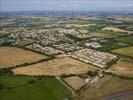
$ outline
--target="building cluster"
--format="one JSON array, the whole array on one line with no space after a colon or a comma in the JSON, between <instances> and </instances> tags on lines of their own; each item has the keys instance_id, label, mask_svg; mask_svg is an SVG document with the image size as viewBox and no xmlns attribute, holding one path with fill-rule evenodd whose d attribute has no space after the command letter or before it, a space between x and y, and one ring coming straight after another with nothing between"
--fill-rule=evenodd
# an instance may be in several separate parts
<instances>
[{"instance_id":1,"label":"building cluster","mask_svg":"<svg viewBox=\"0 0 133 100\"><path fill-rule=\"evenodd\" d=\"M86 48L87 47L98 48L103 47L97 42L88 42L90 43L85 43Z\"/></svg>"},{"instance_id":2,"label":"building cluster","mask_svg":"<svg viewBox=\"0 0 133 100\"><path fill-rule=\"evenodd\" d=\"M45 46L45 47L41 45L35 43L27 46L25 47L31 50L37 51L43 53L47 55L51 55L49 56L54 55L65 53L63 51L55 49L51 47Z\"/></svg>"},{"instance_id":3,"label":"building cluster","mask_svg":"<svg viewBox=\"0 0 133 100\"><path fill-rule=\"evenodd\" d=\"M54 56L60 54L68 54L74 58L81 60L87 63L90 63L94 65L98 66L102 68L106 67L111 61L116 59L118 57L114 55L109 53L101 52L94 50L90 49L86 49L86 47L90 48L91 47L95 49L101 47L100 43L97 41L99 40L101 41L105 39L101 38L88 36L90 35L86 36L87 33L81 33L78 31L74 29L66 29L58 28L56 29L55 29L35 30L21 30L11 31L10 29L10 33L7 37L1 38L0 39L0 44L1 44L7 41L11 42L12 44L19 43L21 42L19 41L28 41L28 44L30 40L30 44L26 45L24 45L24 49L25 48L42 53L50 56ZM76 39L75 38L71 38L71 34L73 37L80 38L79 40ZM86 37L88 38L84 40L80 40L86 38ZM70 37L68 36L66 35L70 35ZM84 45L79 45L82 44ZM94 40L91 40L92 39ZM78 44L79 43L81 44Z\"/></svg>"},{"instance_id":4,"label":"building cluster","mask_svg":"<svg viewBox=\"0 0 133 100\"><path fill-rule=\"evenodd\" d=\"M112 54L98 51L90 49L84 49L80 50L73 52L72 57L78 59L87 63L89 63L100 67L103 68L107 67L108 64L112 61L118 58L117 57L117 56Z\"/></svg>"},{"instance_id":5,"label":"building cluster","mask_svg":"<svg viewBox=\"0 0 133 100\"><path fill-rule=\"evenodd\" d=\"M60 44L53 44L53 48L54 46L57 50L58 49L68 52L81 49L83 47L78 46L73 44L74 45L67 43L62 43Z\"/></svg>"}]
</instances>

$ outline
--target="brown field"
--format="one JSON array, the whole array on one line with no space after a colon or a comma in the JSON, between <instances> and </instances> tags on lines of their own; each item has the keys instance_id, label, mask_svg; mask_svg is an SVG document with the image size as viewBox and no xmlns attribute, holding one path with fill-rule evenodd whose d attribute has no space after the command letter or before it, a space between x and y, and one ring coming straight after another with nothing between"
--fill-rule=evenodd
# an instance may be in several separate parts
<instances>
[{"instance_id":1,"label":"brown field","mask_svg":"<svg viewBox=\"0 0 133 100\"><path fill-rule=\"evenodd\" d=\"M120 94L125 93L132 92L133 88L133 80L124 79L116 77L110 76L111 75L107 75L105 76L97 81L98 82L91 85L85 90L81 91L80 95L74 98L74 100L122 100L123 98L123 97L116 98L110 99L108 99L109 97ZM129 95L125 98L123 99L125 100L133 100L133 96L131 95Z\"/></svg>"},{"instance_id":2,"label":"brown field","mask_svg":"<svg viewBox=\"0 0 133 100\"><path fill-rule=\"evenodd\" d=\"M107 71L111 72L113 74L126 77L133 77L133 61L128 59L123 59L125 58L121 59L115 64L110 67Z\"/></svg>"},{"instance_id":3,"label":"brown field","mask_svg":"<svg viewBox=\"0 0 133 100\"><path fill-rule=\"evenodd\" d=\"M72 76L74 77L68 77L63 79L75 90L79 90L83 85L84 87L85 83L84 79L81 78L77 76Z\"/></svg>"},{"instance_id":4,"label":"brown field","mask_svg":"<svg viewBox=\"0 0 133 100\"><path fill-rule=\"evenodd\" d=\"M111 38L113 36L110 34L98 33L91 33L90 35L94 37L98 37L107 38Z\"/></svg>"},{"instance_id":5,"label":"brown field","mask_svg":"<svg viewBox=\"0 0 133 100\"><path fill-rule=\"evenodd\" d=\"M99 18L95 16L91 16L89 17L82 17L79 19L84 20L99 20Z\"/></svg>"},{"instance_id":6,"label":"brown field","mask_svg":"<svg viewBox=\"0 0 133 100\"><path fill-rule=\"evenodd\" d=\"M125 16L117 16L119 15L112 17L116 19L114 20L123 21L132 21L133 19L133 17Z\"/></svg>"},{"instance_id":7,"label":"brown field","mask_svg":"<svg viewBox=\"0 0 133 100\"><path fill-rule=\"evenodd\" d=\"M119 48L121 49L116 49L112 50L112 52L120 54L127 56L129 56L133 57L133 46L128 46L130 47Z\"/></svg>"},{"instance_id":8,"label":"brown field","mask_svg":"<svg viewBox=\"0 0 133 100\"><path fill-rule=\"evenodd\" d=\"M17 19L11 18L7 19L1 19L0 22L0 26L13 24L17 21L15 20Z\"/></svg>"},{"instance_id":9,"label":"brown field","mask_svg":"<svg viewBox=\"0 0 133 100\"><path fill-rule=\"evenodd\" d=\"M96 68L91 65L89 65L87 64L76 60L68 57L64 57L66 58L58 58L44 62L32 65L26 67L22 67L14 69L13 70L14 74L32 75L43 75L56 76L54 75L59 76L63 74L67 74L65 75L72 74L80 74L85 73L89 71L94 71L98 68Z\"/></svg>"},{"instance_id":10,"label":"brown field","mask_svg":"<svg viewBox=\"0 0 133 100\"><path fill-rule=\"evenodd\" d=\"M35 53L33 53L33 52L18 48L14 47L0 47L0 68L4 68L13 67L13 66L25 63L28 63L36 61L47 58L48 57Z\"/></svg>"},{"instance_id":11,"label":"brown field","mask_svg":"<svg viewBox=\"0 0 133 100\"><path fill-rule=\"evenodd\" d=\"M65 28L66 27L75 27L80 28L85 27L96 26L96 24L66 24Z\"/></svg>"},{"instance_id":12,"label":"brown field","mask_svg":"<svg viewBox=\"0 0 133 100\"><path fill-rule=\"evenodd\" d=\"M118 32L122 32L133 33L132 31L129 31L117 28L113 27L106 27L101 30L107 31L111 31Z\"/></svg>"},{"instance_id":13,"label":"brown field","mask_svg":"<svg viewBox=\"0 0 133 100\"><path fill-rule=\"evenodd\" d=\"M117 61L117 63L112 65L109 69L111 70L118 71L133 71L133 61L131 61L127 59L119 59L121 60Z\"/></svg>"}]
</instances>

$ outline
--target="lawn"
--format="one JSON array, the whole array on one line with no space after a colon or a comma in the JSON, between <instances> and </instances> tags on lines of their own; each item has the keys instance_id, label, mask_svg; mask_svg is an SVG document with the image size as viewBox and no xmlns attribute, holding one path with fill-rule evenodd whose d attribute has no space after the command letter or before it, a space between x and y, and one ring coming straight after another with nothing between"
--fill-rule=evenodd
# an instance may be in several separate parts
<instances>
[{"instance_id":1,"label":"lawn","mask_svg":"<svg viewBox=\"0 0 133 100\"><path fill-rule=\"evenodd\" d=\"M0 91L0 100L62 100L67 97L71 95L71 93L68 89L64 87L64 85L59 82L59 81L54 78L44 78L43 80L39 81L36 83L22 86L8 90Z\"/></svg>"},{"instance_id":2,"label":"lawn","mask_svg":"<svg viewBox=\"0 0 133 100\"><path fill-rule=\"evenodd\" d=\"M112 52L120 54L127 56L129 56L133 57L133 46L129 46L131 47L126 47L118 49L112 50Z\"/></svg>"}]
</instances>

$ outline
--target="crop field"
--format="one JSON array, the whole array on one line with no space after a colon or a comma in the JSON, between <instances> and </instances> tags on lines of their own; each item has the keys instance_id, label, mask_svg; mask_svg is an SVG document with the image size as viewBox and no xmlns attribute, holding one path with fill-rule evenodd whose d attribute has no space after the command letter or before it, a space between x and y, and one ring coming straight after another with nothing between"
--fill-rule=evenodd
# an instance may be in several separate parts
<instances>
[{"instance_id":1,"label":"crop field","mask_svg":"<svg viewBox=\"0 0 133 100\"><path fill-rule=\"evenodd\" d=\"M21 67L19 68L13 69L14 74L32 75L45 75L56 76L54 75L59 76L64 74L68 75L69 74L80 74L87 73L89 71L94 71L98 68L96 68L91 65L89 65L87 64L76 60L68 57L64 58L61 58L55 59L48 61L42 62L37 64L31 65L25 67Z\"/></svg>"},{"instance_id":2,"label":"crop field","mask_svg":"<svg viewBox=\"0 0 133 100\"><path fill-rule=\"evenodd\" d=\"M97 81L97 83L93 84L89 87L86 90L82 91L80 95L74 98L76 99L73 100L122 100L124 97L124 100L132 100L133 98L133 96L127 93L132 92L133 87L132 83L133 85L133 80L124 79L116 77L115 77L109 75L105 75L105 76ZM118 96L118 97L115 95L121 95L120 97ZM123 94L127 94L127 96L125 95ZM111 99L108 98L113 98ZM123 95L125 96L122 96Z\"/></svg>"},{"instance_id":3,"label":"crop field","mask_svg":"<svg viewBox=\"0 0 133 100\"><path fill-rule=\"evenodd\" d=\"M129 56L133 57L133 46L129 46L131 47L126 47L118 49L112 50L112 52L120 54L127 56Z\"/></svg>"},{"instance_id":4,"label":"crop field","mask_svg":"<svg viewBox=\"0 0 133 100\"><path fill-rule=\"evenodd\" d=\"M18 48L14 47L0 47L0 68L5 68L12 67L16 65L27 63L33 62L36 61L43 59L47 59L47 56L39 55L41 54L33 53L33 52Z\"/></svg>"},{"instance_id":5,"label":"crop field","mask_svg":"<svg viewBox=\"0 0 133 100\"><path fill-rule=\"evenodd\" d=\"M24 81L26 80L27 82L27 79L23 79L25 78L23 77L13 78L12 76L12 81L15 81L13 82L18 86L13 88L6 90L1 90L0 93L0 99L3 100L46 100L44 99L51 100L63 100L67 97L71 95L71 92L65 87L60 82L54 78L43 78L43 79L31 84L24 84L20 86L17 85L18 81L22 82L21 79L23 80ZM3 85L5 85L4 83L8 83L8 84L10 87L10 83L7 82L10 82L11 81L10 78L5 79L1 79L1 83L2 81ZM17 78L21 78L20 79L19 79ZM31 79L33 79L32 77ZM29 78L30 80L30 77ZM12 82L11 83L12 85Z\"/></svg>"},{"instance_id":6,"label":"crop field","mask_svg":"<svg viewBox=\"0 0 133 100\"><path fill-rule=\"evenodd\" d=\"M84 79L81 78L77 76L72 76L74 77L68 77L63 79L75 90L79 90L83 85L84 87L85 83Z\"/></svg>"}]
</instances>

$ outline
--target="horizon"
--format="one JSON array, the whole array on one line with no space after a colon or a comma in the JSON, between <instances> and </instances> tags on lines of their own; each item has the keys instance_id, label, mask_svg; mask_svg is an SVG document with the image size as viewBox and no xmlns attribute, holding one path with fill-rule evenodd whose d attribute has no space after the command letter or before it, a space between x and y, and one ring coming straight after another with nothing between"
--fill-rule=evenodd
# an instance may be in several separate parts
<instances>
[{"instance_id":1,"label":"horizon","mask_svg":"<svg viewBox=\"0 0 133 100\"><path fill-rule=\"evenodd\" d=\"M93 12L98 11L105 11L109 12L114 11L122 11L120 12L124 11L133 12L132 10L133 8L133 1L131 0L105 0L107 1L103 0L95 0L91 1L85 0L54 0L27 0L29 1L25 0L22 1L18 0L1 0L0 3L0 12L5 12L22 11L95 11Z\"/></svg>"}]
</instances>

